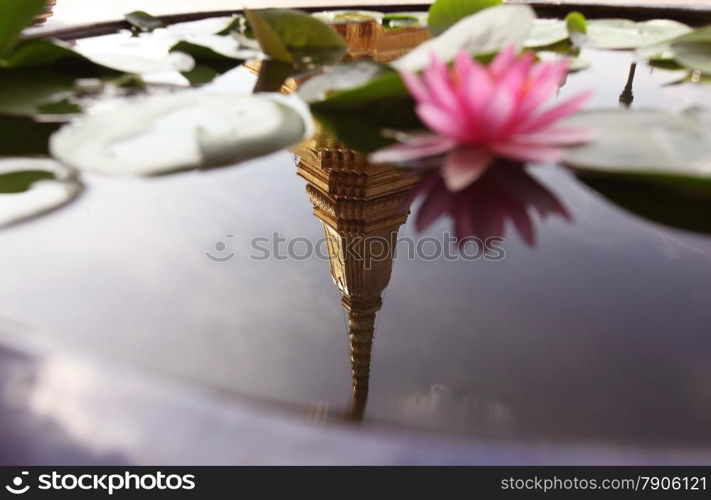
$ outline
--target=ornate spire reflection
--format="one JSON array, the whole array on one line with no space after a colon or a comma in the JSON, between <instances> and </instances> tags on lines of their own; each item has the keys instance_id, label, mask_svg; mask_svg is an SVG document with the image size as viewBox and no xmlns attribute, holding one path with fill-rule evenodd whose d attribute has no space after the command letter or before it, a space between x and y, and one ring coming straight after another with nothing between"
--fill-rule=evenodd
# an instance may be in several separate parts
<instances>
[{"instance_id":1,"label":"ornate spire reflection","mask_svg":"<svg viewBox=\"0 0 711 500\"><path fill-rule=\"evenodd\" d=\"M295 151L300 156L297 166L297 173L308 182L306 189L314 208L314 215L322 222L327 240L332 278L342 294L342 305L347 312L352 374L352 398L348 417L359 421L363 416L367 400L376 315L382 304L382 294L390 280L398 229L406 220L409 212L406 202L408 192L417 183L417 178L404 176L396 169L390 166L370 164L364 155L348 149L321 129L311 140L297 147Z\"/></svg>"}]
</instances>

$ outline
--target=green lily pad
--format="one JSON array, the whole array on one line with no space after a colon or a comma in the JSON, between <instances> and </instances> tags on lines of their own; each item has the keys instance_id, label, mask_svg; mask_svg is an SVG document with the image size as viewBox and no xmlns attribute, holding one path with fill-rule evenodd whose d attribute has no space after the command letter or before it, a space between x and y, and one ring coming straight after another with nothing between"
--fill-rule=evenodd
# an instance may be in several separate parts
<instances>
[{"instance_id":1,"label":"green lily pad","mask_svg":"<svg viewBox=\"0 0 711 500\"><path fill-rule=\"evenodd\" d=\"M204 169L231 165L280 150L310 136L312 132L310 116L305 104L295 96L213 94L193 91L169 95L144 96L130 100L113 109L83 117L65 126L50 139L51 154L64 163L78 169L113 175L157 175L197 168Z\"/></svg>"},{"instance_id":2,"label":"green lily pad","mask_svg":"<svg viewBox=\"0 0 711 500\"><path fill-rule=\"evenodd\" d=\"M587 33L587 20L582 13L576 11L572 11L567 14L565 18L565 22L566 28L569 34L579 33L583 34Z\"/></svg>"},{"instance_id":3,"label":"green lily pad","mask_svg":"<svg viewBox=\"0 0 711 500\"><path fill-rule=\"evenodd\" d=\"M646 182L635 179L579 174L577 178L613 203L634 214L648 220L671 227L706 234L711 234L711 218L709 214L711 207L711 193L689 189L679 190L673 186L652 182Z\"/></svg>"},{"instance_id":4,"label":"green lily pad","mask_svg":"<svg viewBox=\"0 0 711 500\"><path fill-rule=\"evenodd\" d=\"M73 172L55 161L49 159L27 158L0 159L0 228L38 215L52 210L64 205L74 199L79 193L82 187Z\"/></svg>"},{"instance_id":5,"label":"green lily pad","mask_svg":"<svg viewBox=\"0 0 711 500\"><path fill-rule=\"evenodd\" d=\"M707 26L674 39L670 44L670 48L674 55L674 59L682 65L690 69L699 71L711 76L711 26Z\"/></svg>"},{"instance_id":6,"label":"green lily pad","mask_svg":"<svg viewBox=\"0 0 711 500\"><path fill-rule=\"evenodd\" d=\"M523 46L529 48L538 48L547 47L568 40L569 34L564 21L556 19L535 19L533 23L532 28L528 37Z\"/></svg>"},{"instance_id":7,"label":"green lily pad","mask_svg":"<svg viewBox=\"0 0 711 500\"><path fill-rule=\"evenodd\" d=\"M49 136L61 127L61 123L51 122L39 122L32 118L0 115L0 156L48 155L48 151Z\"/></svg>"},{"instance_id":8,"label":"green lily pad","mask_svg":"<svg viewBox=\"0 0 711 500\"><path fill-rule=\"evenodd\" d=\"M356 22L370 21L372 20L380 22L384 14L378 11L360 10L328 10L330 11L325 11L313 13L312 16L327 24L349 23Z\"/></svg>"},{"instance_id":9,"label":"green lily pad","mask_svg":"<svg viewBox=\"0 0 711 500\"><path fill-rule=\"evenodd\" d=\"M365 101L404 95L407 91L396 72L386 66L369 61L356 61L333 66L322 73L304 82L298 89L298 94L308 103L321 103L323 107L342 107L349 104L354 104L358 105Z\"/></svg>"},{"instance_id":10,"label":"green lily pad","mask_svg":"<svg viewBox=\"0 0 711 500\"><path fill-rule=\"evenodd\" d=\"M200 84L209 82L216 76L232 69L244 63L244 60L235 58L216 51L209 47L185 41L180 41L169 50L172 52L180 52L185 53L191 56L195 62L195 66L189 71L182 73L192 84Z\"/></svg>"},{"instance_id":11,"label":"green lily pad","mask_svg":"<svg viewBox=\"0 0 711 500\"><path fill-rule=\"evenodd\" d=\"M437 0L430 6L428 14L428 25L431 32L435 35L439 35L447 30L461 20L485 9L502 4L502 0Z\"/></svg>"},{"instance_id":12,"label":"green lily pad","mask_svg":"<svg viewBox=\"0 0 711 500\"><path fill-rule=\"evenodd\" d=\"M632 49L657 44L675 38L692 30L686 25L676 21L665 19L658 19L641 22L636 22L625 19L595 19L587 21L587 36L594 48L603 49Z\"/></svg>"},{"instance_id":13,"label":"green lily pad","mask_svg":"<svg viewBox=\"0 0 711 500\"><path fill-rule=\"evenodd\" d=\"M569 123L592 130L598 137L587 144L568 149L565 163L580 171L604 175L612 175L661 182L681 187L688 186L711 188L711 113L704 109L695 108L682 113L676 113L652 109L624 110L596 110L583 112L570 119Z\"/></svg>"},{"instance_id":14,"label":"green lily pad","mask_svg":"<svg viewBox=\"0 0 711 500\"><path fill-rule=\"evenodd\" d=\"M395 12L382 15L381 24L388 29L398 29L412 27L422 27L427 26L428 18L428 12Z\"/></svg>"},{"instance_id":15,"label":"green lily pad","mask_svg":"<svg viewBox=\"0 0 711 500\"><path fill-rule=\"evenodd\" d=\"M270 9L266 10L246 10L245 13L252 29L264 52L271 58L281 62L292 63L298 66L319 65L329 65L340 61L347 49L344 41L334 29L307 13L299 11L284 9Z\"/></svg>"},{"instance_id":16,"label":"green lily pad","mask_svg":"<svg viewBox=\"0 0 711 500\"><path fill-rule=\"evenodd\" d=\"M136 31L143 32L150 32L154 30L165 26L165 24L159 19L143 11L135 11L124 15L126 20Z\"/></svg>"},{"instance_id":17,"label":"green lily pad","mask_svg":"<svg viewBox=\"0 0 711 500\"><path fill-rule=\"evenodd\" d=\"M0 3L0 59L8 54L17 41L23 29L31 23L36 15L43 11L46 6L46 0L3 0Z\"/></svg>"},{"instance_id":18,"label":"green lily pad","mask_svg":"<svg viewBox=\"0 0 711 500\"><path fill-rule=\"evenodd\" d=\"M433 54L447 62L452 61L462 49L474 56L492 54L511 44L521 47L528 38L532 28L535 17L533 10L525 5L501 5L485 9L471 16L464 18L439 36L420 45L409 53L390 64L398 71L418 72L429 66Z\"/></svg>"}]
</instances>

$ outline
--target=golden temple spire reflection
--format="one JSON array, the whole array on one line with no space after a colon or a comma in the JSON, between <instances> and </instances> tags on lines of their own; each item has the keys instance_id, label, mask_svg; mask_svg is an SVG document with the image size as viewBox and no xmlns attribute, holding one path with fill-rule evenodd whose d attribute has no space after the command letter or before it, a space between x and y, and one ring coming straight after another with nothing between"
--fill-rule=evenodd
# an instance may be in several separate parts
<instances>
[{"instance_id":1,"label":"golden temple spire reflection","mask_svg":"<svg viewBox=\"0 0 711 500\"><path fill-rule=\"evenodd\" d=\"M393 167L368 163L366 156L347 148L326 132L320 129L314 137L294 149L298 156L297 173L307 181L306 190L314 208L314 215L322 221L327 241L332 278L342 294L342 304L347 316L352 375L352 396L348 417L358 421L363 417L367 401L376 316L382 305L382 294L390 280L399 227L406 221L409 211L406 202L407 195L418 179L403 175Z\"/></svg>"}]
</instances>

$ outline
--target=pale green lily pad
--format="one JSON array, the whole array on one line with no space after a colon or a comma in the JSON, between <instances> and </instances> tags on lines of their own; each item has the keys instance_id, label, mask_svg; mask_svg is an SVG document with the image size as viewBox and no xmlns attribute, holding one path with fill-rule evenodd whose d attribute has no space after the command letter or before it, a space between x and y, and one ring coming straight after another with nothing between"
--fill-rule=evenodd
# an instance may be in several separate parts
<instances>
[{"instance_id":1,"label":"pale green lily pad","mask_svg":"<svg viewBox=\"0 0 711 500\"><path fill-rule=\"evenodd\" d=\"M312 127L306 104L295 96L288 97L275 94L244 95L183 92L178 94L135 98L123 103L119 107L81 118L59 130L50 140L50 152L59 160L77 169L115 175L156 175L197 168L210 168L230 165L278 151L310 136Z\"/></svg>"},{"instance_id":2,"label":"pale green lily pad","mask_svg":"<svg viewBox=\"0 0 711 500\"><path fill-rule=\"evenodd\" d=\"M676 61L687 68L700 71L711 76L711 25L681 36L672 41L670 48Z\"/></svg>"},{"instance_id":3,"label":"pale green lily pad","mask_svg":"<svg viewBox=\"0 0 711 500\"><path fill-rule=\"evenodd\" d=\"M150 32L159 28L164 27L164 22L144 11L134 11L124 15L126 21L132 26L134 30L142 32Z\"/></svg>"},{"instance_id":4,"label":"pale green lily pad","mask_svg":"<svg viewBox=\"0 0 711 500\"><path fill-rule=\"evenodd\" d=\"M0 160L0 227L33 217L52 210L64 205L74 199L83 188L72 171L53 160L36 158L9 158Z\"/></svg>"},{"instance_id":5,"label":"pale green lily pad","mask_svg":"<svg viewBox=\"0 0 711 500\"><path fill-rule=\"evenodd\" d=\"M535 15L530 7L523 5L502 5L485 9L460 21L439 36L420 45L409 53L390 64L399 71L418 72L429 66L433 54L437 56L444 61L451 62L462 49L473 55L493 54L511 44L521 47L528 38L532 28Z\"/></svg>"},{"instance_id":6,"label":"pale green lily pad","mask_svg":"<svg viewBox=\"0 0 711 500\"><path fill-rule=\"evenodd\" d=\"M381 20L381 24L388 29L396 29L412 27L423 27L427 26L428 18L428 12L407 11L409 12L396 12L384 14Z\"/></svg>"},{"instance_id":7,"label":"pale green lily pad","mask_svg":"<svg viewBox=\"0 0 711 500\"><path fill-rule=\"evenodd\" d=\"M656 44L669 40L691 31L691 28L684 24L676 21L665 19L658 19L641 22L637 22L625 19L596 19L587 21L587 36L593 47L599 49L633 49Z\"/></svg>"},{"instance_id":8,"label":"pale green lily pad","mask_svg":"<svg viewBox=\"0 0 711 500\"><path fill-rule=\"evenodd\" d=\"M380 76L393 73L388 67L369 61L365 60L339 64L329 69L323 73L308 80L299 86L298 93L308 104L326 100L330 96L366 86ZM398 92L405 89L399 86ZM391 75L398 80L397 75Z\"/></svg>"},{"instance_id":9,"label":"pale green lily pad","mask_svg":"<svg viewBox=\"0 0 711 500\"><path fill-rule=\"evenodd\" d=\"M532 28L528 37L524 44L525 48L538 48L550 46L559 43L568 39L569 35L565 21L557 19L535 19Z\"/></svg>"},{"instance_id":10,"label":"pale green lily pad","mask_svg":"<svg viewBox=\"0 0 711 500\"><path fill-rule=\"evenodd\" d=\"M577 169L600 174L630 176L662 181L711 185L711 111L695 108L682 113L676 113L652 109L628 110L596 110L583 112L570 119L569 123L592 130L597 134L597 138L584 145L569 149L564 162Z\"/></svg>"},{"instance_id":11,"label":"pale green lily pad","mask_svg":"<svg viewBox=\"0 0 711 500\"><path fill-rule=\"evenodd\" d=\"M488 8L502 4L502 0L435 0L429 9L428 16L428 25L431 32L435 35L440 35L461 20Z\"/></svg>"},{"instance_id":12,"label":"pale green lily pad","mask_svg":"<svg viewBox=\"0 0 711 500\"><path fill-rule=\"evenodd\" d=\"M312 14L312 16L327 24L347 23L369 21L373 20L380 22L384 14L378 11L362 10L330 10L326 11L318 12Z\"/></svg>"}]
</instances>

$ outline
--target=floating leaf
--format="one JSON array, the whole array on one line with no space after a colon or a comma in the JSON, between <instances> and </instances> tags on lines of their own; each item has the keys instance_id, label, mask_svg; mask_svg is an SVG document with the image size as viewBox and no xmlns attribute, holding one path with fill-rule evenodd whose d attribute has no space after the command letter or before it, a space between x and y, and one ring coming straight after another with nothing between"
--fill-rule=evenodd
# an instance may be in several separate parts
<instances>
[{"instance_id":1,"label":"floating leaf","mask_svg":"<svg viewBox=\"0 0 711 500\"><path fill-rule=\"evenodd\" d=\"M95 62L73 50L69 45L63 42L43 39L22 41L5 60L4 66L8 69L18 69L48 67L56 67L62 71L73 75L85 77L114 74L120 71L102 64Z\"/></svg>"},{"instance_id":2,"label":"floating leaf","mask_svg":"<svg viewBox=\"0 0 711 500\"><path fill-rule=\"evenodd\" d=\"M463 19L487 8L502 4L502 0L437 0L430 6L428 14L428 25L431 32L435 35L439 35Z\"/></svg>"},{"instance_id":3,"label":"floating leaf","mask_svg":"<svg viewBox=\"0 0 711 500\"><path fill-rule=\"evenodd\" d=\"M587 21L587 37L597 49L634 49L659 43L677 37L692 30L687 25L673 20L659 19L641 22L636 22L625 19L596 19Z\"/></svg>"},{"instance_id":4,"label":"floating leaf","mask_svg":"<svg viewBox=\"0 0 711 500\"><path fill-rule=\"evenodd\" d=\"M47 155L49 138L61 125L60 123L50 122L39 122L32 118L5 116L0 115L0 156Z\"/></svg>"},{"instance_id":5,"label":"floating leaf","mask_svg":"<svg viewBox=\"0 0 711 500\"><path fill-rule=\"evenodd\" d=\"M386 66L369 61L357 61L337 65L330 68L321 74L308 80L301 85L298 90L299 95L307 102L312 103L322 102L324 108L331 105L341 108L343 104L353 103L357 105L365 101L403 95L408 92L397 74Z\"/></svg>"},{"instance_id":6,"label":"floating leaf","mask_svg":"<svg viewBox=\"0 0 711 500\"><path fill-rule=\"evenodd\" d=\"M7 173L2 173L0 170L0 194L8 194L24 192L30 189L31 185L40 180L47 179L54 179L54 174L45 170L23 170L21 171L14 171Z\"/></svg>"},{"instance_id":7,"label":"floating leaf","mask_svg":"<svg viewBox=\"0 0 711 500\"><path fill-rule=\"evenodd\" d=\"M41 108L64 100L74 95L74 78L60 71L46 68L9 71L0 71L0 113L21 116L31 116L41 113Z\"/></svg>"},{"instance_id":8,"label":"floating leaf","mask_svg":"<svg viewBox=\"0 0 711 500\"><path fill-rule=\"evenodd\" d=\"M244 60L235 58L216 51L209 47L184 41L179 42L170 49L171 52L180 52L185 53L191 56L195 62L194 68L187 72L182 73L193 84L198 84L210 82L214 77L242 64Z\"/></svg>"},{"instance_id":9,"label":"floating leaf","mask_svg":"<svg viewBox=\"0 0 711 500\"><path fill-rule=\"evenodd\" d=\"M357 61L336 66L320 76L315 77L303 84L299 90L299 94L310 103L312 111L322 124L351 148L363 152L371 152L394 142L382 135L382 130L388 128L400 130L407 129L419 129L423 127L415 112L414 104L398 73L387 67L368 61Z\"/></svg>"},{"instance_id":10,"label":"floating leaf","mask_svg":"<svg viewBox=\"0 0 711 500\"><path fill-rule=\"evenodd\" d=\"M81 118L64 127L51 138L50 147L53 156L78 169L109 174L155 175L196 168L209 168L229 165L278 151L311 135L311 121L304 103L295 96L267 95L234 95L212 94L190 91L176 94L134 98L114 109Z\"/></svg>"},{"instance_id":11,"label":"floating leaf","mask_svg":"<svg viewBox=\"0 0 711 500\"><path fill-rule=\"evenodd\" d=\"M313 64L326 65L338 62L347 50L343 40L334 29L307 13L295 10L281 9L269 9L265 10L245 10L250 25L264 52L271 58L278 61L303 65Z\"/></svg>"},{"instance_id":12,"label":"floating leaf","mask_svg":"<svg viewBox=\"0 0 711 500\"><path fill-rule=\"evenodd\" d=\"M535 16L531 8L524 5L502 5L488 8L478 13L461 20L441 35L422 44L403 57L393 62L392 66L399 71L418 72L429 66L433 53L444 61L452 61L461 50L465 50L474 55L481 55L492 54L511 44L522 46L530 33Z\"/></svg>"},{"instance_id":13,"label":"floating leaf","mask_svg":"<svg viewBox=\"0 0 711 500\"><path fill-rule=\"evenodd\" d=\"M570 123L593 130L599 137L584 145L569 149L564 162L584 172L629 177L635 177L683 186L695 186L702 185L711 188L711 130L711 112L695 108L682 113L675 113L659 110L596 110L583 112L570 119Z\"/></svg>"},{"instance_id":14,"label":"floating leaf","mask_svg":"<svg viewBox=\"0 0 711 500\"><path fill-rule=\"evenodd\" d=\"M535 19L528 37L524 45L528 48L539 48L551 46L568 40L569 34L564 21L556 19Z\"/></svg>"},{"instance_id":15,"label":"floating leaf","mask_svg":"<svg viewBox=\"0 0 711 500\"><path fill-rule=\"evenodd\" d=\"M46 6L46 0L2 0L0 3L0 58L6 56L10 51L16 42L22 30L30 24L36 15L43 11Z\"/></svg>"},{"instance_id":16,"label":"floating leaf","mask_svg":"<svg viewBox=\"0 0 711 500\"><path fill-rule=\"evenodd\" d=\"M143 11L136 11L129 13L124 16L126 20L136 31L143 32L150 32L156 29L163 27L164 25L163 21Z\"/></svg>"},{"instance_id":17,"label":"floating leaf","mask_svg":"<svg viewBox=\"0 0 711 500\"><path fill-rule=\"evenodd\" d=\"M290 64L271 60L264 60L261 64L258 79L253 90L255 93L262 92L281 92L282 88L286 81L293 73L293 68Z\"/></svg>"},{"instance_id":18,"label":"floating leaf","mask_svg":"<svg viewBox=\"0 0 711 500\"><path fill-rule=\"evenodd\" d=\"M328 24L338 23L361 22L374 20L380 22L384 15L383 13L378 11L356 10L328 10L311 14L321 21Z\"/></svg>"},{"instance_id":19,"label":"floating leaf","mask_svg":"<svg viewBox=\"0 0 711 500\"><path fill-rule=\"evenodd\" d=\"M605 176L595 176L579 174L578 178L590 187L615 204L643 218L672 227L711 235L711 218L709 214L711 207L711 194L707 191L701 192L690 189L679 190L665 184L645 182L639 180Z\"/></svg>"},{"instance_id":20,"label":"floating leaf","mask_svg":"<svg viewBox=\"0 0 711 500\"><path fill-rule=\"evenodd\" d=\"M571 34L578 33L583 34L587 33L587 21L585 17L582 13L575 11L571 11L566 15L565 20L565 25L568 33Z\"/></svg>"},{"instance_id":21,"label":"floating leaf","mask_svg":"<svg viewBox=\"0 0 711 500\"><path fill-rule=\"evenodd\" d=\"M76 179L72 172L53 160L32 158L15 158L0 160L0 227L5 226L32 217L59 207L74 199L81 190L81 185Z\"/></svg>"},{"instance_id":22,"label":"floating leaf","mask_svg":"<svg viewBox=\"0 0 711 500\"><path fill-rule=\"evenodd\" d=\"M711 76L711 26L707 26L681 36L675 39L671 42L670 47L676 61L687 68L700 71Z\"/></svg>"},{"instance_id":23,"label":"floating leaf","mask_svg":"<svg viewBox=\"0 0 711 500\"><path fill-rule=\"evenodd\" d=\"M411 27L423 27L427 25L428 17L428 12L397 12L395 13L390 13L383 15L381 22L384 27L390 29L397 29Z\"/></svg>"}]
</instances>

